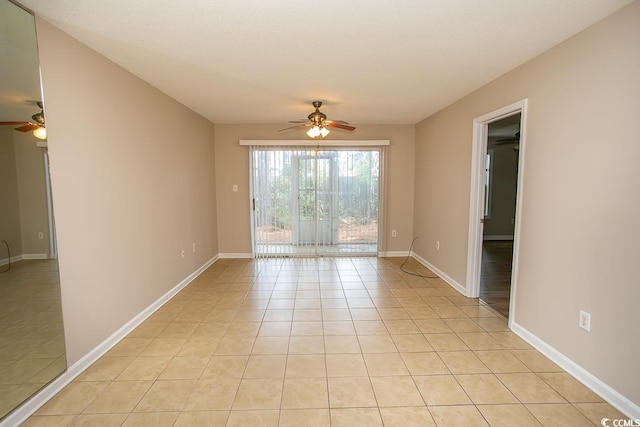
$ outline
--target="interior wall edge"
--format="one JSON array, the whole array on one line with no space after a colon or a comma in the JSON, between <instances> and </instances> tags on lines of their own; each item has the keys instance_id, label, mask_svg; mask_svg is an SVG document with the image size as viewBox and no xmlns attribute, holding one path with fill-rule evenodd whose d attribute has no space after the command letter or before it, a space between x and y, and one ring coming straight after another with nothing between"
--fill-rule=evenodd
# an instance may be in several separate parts
<instances>
[{"instance_id":1,"label":"interior wall edge","mask_svg":"<svg viewBox=\"0 0 640 427\"><path fill-rule=\"evenodd\" d=\"M439 277L463 295L467 297L467 292L466 287L461 284L434 265L416 253L412 251L411 256L427 268L438 275Z\"/></svg>"},{"instance_id":2,"label":"interior wall edge","mask_svg":"<svg viewBox=\"0 0 640 427\"><path fill-rule=\"evenodd\" d=\"M104 355L143 322L192 282L219 259L220 255L215 255L192 273L121 327L121 328L95 347L67 369L67 370L11 413L0 422L0 427L11 427L20 425L59 392Z\"/></svg>"},{"instance_id":3,"label":"interior wall edge","mask_svg":"<svg viewBox=\"0 0 640 427\"><path fill-rule=\"evenodd\" d=\"M544 341L521 325L514 321L510 323L510 329L513 332L564 370L573 377L602 398L632 420L640 420L640 405L636 404L619 392L582 367L555 348Z\"/></svg>"}]
</instances>

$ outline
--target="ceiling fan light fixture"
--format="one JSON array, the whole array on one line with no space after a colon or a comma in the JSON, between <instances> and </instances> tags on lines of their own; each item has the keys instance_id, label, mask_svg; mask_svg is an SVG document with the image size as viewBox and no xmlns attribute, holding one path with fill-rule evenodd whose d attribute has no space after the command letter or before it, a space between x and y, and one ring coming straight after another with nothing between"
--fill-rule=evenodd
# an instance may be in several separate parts
<instances>
[{"instance_id":1,"label":"ceiling fan light fixture","mask_svg":"<svg viewBox=\"0 0 640 427\"><path fill-rule=\"evenodd\" d=\"M307 131L307 135L312 138L315 138L321 135L321 131L319 127L316 125L314 125Z\"/></svg>"},{"instance_id":2,"label":"ceiling fan light fixture","mask_svg":"<svg viewBox=\"0 0 640 427\"><path fill-rule=\"evenodd\" d=\"M43 140L44 140L48 137L47 136L46 128L41 126L39 127L33 131L33 135L37 138Z\"/></svg>"},{"instance_id":3,"label":"ceiling fan light fixture","mask_svg":"<svg viewBox=\"0 0 640 427\"><path fill-rule=\"evenodd\" d=\"M326 137L330 132L326 127L322 127L320 130L320 133L322 137Z\"/></svg>"}]
</instances>

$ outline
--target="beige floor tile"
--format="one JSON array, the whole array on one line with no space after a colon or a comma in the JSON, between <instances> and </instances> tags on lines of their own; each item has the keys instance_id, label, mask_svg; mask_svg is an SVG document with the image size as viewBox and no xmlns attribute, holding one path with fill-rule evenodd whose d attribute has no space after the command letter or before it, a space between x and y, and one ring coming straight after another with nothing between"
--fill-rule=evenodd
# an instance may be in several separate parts
<instances>
[{"instance_id":1,"label":"beige floor tile","mask_svg":"<svg viewBox=\"0 0 640 427\"><path fill-rule=\"evenodd\" d=\"M538 376L540 377L556 391L569 402L590 403L594 403L603 402L602 398L589 389L584 385L567 373L562 372L560 373L539 373Z\"/></svg>"},{"instance_id":2,"label":"beige floor tile","mask_svg":"<svg viewBox=\"0 0 640 427\"><path fill-rule=\"evenodd\" d=\"M38 415L60 415L79 414L99 395L107 388L108 383L104 382L73 382L66 387L35 413Z\"/></svg>"},{"instance_id":3,"label":"beige floor tile","mask_svg":"<svg viewBox=\"0 0 640 427\"><path fill-rule=\"evenodd\" d=\"M64 424L67 425L72 425L75 427L121 427L129 415L130 414L83 414L79 415L74 419L72 424ZM56 424L48 424L50 427ZM27 424L23 424L25 427Z\"/></svg>"},{"instance_id":4,"label":"beige floor tile","mask_svg":"<svg viewBox=\"0 0 640 427\"><path fill-rule=\"evenodd\" d=\"M152 413L133 413L128 416L122 427L172 427L177 419L179 412L154 412Z\"/></svg>"},{"instance_id":5,"label":"beige floor tile","mask_svg":"<svg viewBox=\"0 0 640 427\"><path fill-rule=\"evenodd\" d=\"M211 357L210 361L202 373L201 378L242 378L249 358L249 356L225 356L221 355Z\"/></svg>"},{"instance_id":6,"label":"beige floor tile","mask_svg":"<svg viewBox=\"0 0 640 427\"><path fill-rule=\"evenodd\" d=\"M130 333L128 335L129 338L149 338L153 339L157 337L163 329L167 327L169 323L161 323L147 322L143 322Z\"/></svg>"},{"instance_id":7,"label":"beige floor tile","mask_svg":"<svg viewBox=\"0 0 640 427\"><path fill-rule=\"evenodd\" d=\"M440 317L432 308L426 307L423 305L419 305L417 306L405 306L405 309L409 315L411 319L415 321L419 320L434 319L440 319ZM413 301L411 302L418 303Z\"/></svg>"},{"instance_id":8,"label":"beige floor tile","mask_svg":"<svg viewBox=\"0 0 640 427\"><path fill-rule=\"evenodd\" d=\"M414 380L424 400L427 405L467 405L472 403L467 395L452 375L436 375L434 376L413 376Z\"/></svg>"},{"instance_id":9,"label":"beige floor tile","mask_svg":"<svg viewBox=\"0 0 640 427\"><path fill-rule=\"evenodd\" d=\"M110 381L116 378L135 358L133 357L115 357L105 356L100 359L91 366L82 374L74 381Z\"/></svg>"},{"instance_id":10,"label":"beige floor tile","mask_svg":"<svg viewBox=\"0 0 640 427\"><path fill-rule=\"evenodd\" d=\"M530 372L528 368L508 350L490 350L486 351L476 351L475 354L493 373L507 373Z\"/></svg>"},{"instance_id":11,"label":"beige floor tile","mask_svg":"<svg viewBox=\"0 0 640 427\"><path fill-rule=\"evenodd\" d=\"M149 343L139 355L140 356L152 357L156 356L175 356L181 348L186 341L186 339L174 338L155 338Z\"/></svg>"},{"instance_id":12,"label":"beige floor tile","mask_svg":"<svg viewBox=\"0 0 640 427\"><path fill-rule=\"evenodd\" d=\"M458 333L458 337L472 350L495 350L504 348L500 343L487 332L462 332Z\"/></svg>"},{"instance_id":13,"label":"beige floor tile","mask_svg":"<svg viewBox=\"0 0 640 427\"><path fill-rule=\"evenodd\" d=\"M279 409L281 401L283 386L283 379L242 379L233 404L233 410L271 409Z\"/></svg>"},{"instance_id":14,"label":"beige floor tile","mask_svg":"<svg viewBox=\"0 0 640 427\"><path fill-rule=\"evenodd\" d=\"M331 423L330 418L330 413L328 409L281 409L280 416L279 427L298 427L302 426L309 427L330 427Z\"/></svg>"},{"instance_id":15,"label":"beige floor tile","mask_svg":"<svg viewBox=\"0 0 640 427\"><path fill-rule=\"evenodd\" d=\"M66 427L76 425L75 422L78 418L84 416L68 415L44 415L46 416L33 415L20 425L23 427ZM84 425L113 427L117 427L121 426L128 414L119 414L115 415L111 414L105 415L101 415L95 416L93 415L89 416L94 418L101 417L98 420L99 423L93 423L93 418L89 423Z\"/></svg>"},{"instance_id":16,"label":"beige floor tile","mask_svg":"<svg viewBox=\"0 0 640 427\"><path fill-rule=\"evenodd\" d=\"M137 405L153 384L151 381L118 381L110 383L84 410L83 413L114 413L131 412Z\"/></svg>"},{"instance_id":17,"label":"beige floor tile","mask_svg":"<svg viewBox=\"0 0 640 427\"><path fill-rule=\"evenodd\" d=\"M179 356L194 356L209 357L214 354L215 350L223 337L200 337L192 335L185 343L176 355Z\"/></svg>"},{"instance_id":18,"label":"beige floor tile","mask_svg":"<svg viewBox=\"0 0 640 427\"><path fill-rule=\"evenodd\" d=\"M151 343L152 339L150 338L138 338L127 336L121 341L112 348L107 354L107 356L137 356Z\"/></svg>"},{"instance_id":19,"label":"beige floor tile","mask_svg":"<svg viewBox=\"0 0 640 427\"><path fill-rule=\"evenodd\" d=\"M370 336L359 336L358 338L362 352L363 353L386 353L397 352L397 349L390 335L372 335Z\"/></svg>"},{"instance_id":20,"label":"beige floor tile","mask_svg":"<svg viewBox=\"0 0 640 427\"><path fill-rule=\"evenodd\" d=\"M509 332L508 325L506 319L499 317L479 317L475 319L478 323L485 331L490 332Z\"/></svg>"},{"instance_id":21,"label":"beige floor tile","mask_svg":"<svg viewBox=\"0 0 640 427\"><path fill-rule=\"evenodd\" d=\"M190 338L203 338L207 339L218 338L222 338L228 330L230 323L222 322L209 322L199 324L195 331L191 334Z\"/></svg>"},{"instance_id":22,"label":"beige floor tile","mask_svg":"<svg viewBox=\"0 0 640 427\"><path fill-rule=\"evenodd\" d=\"M458 308L454 306L450 306L432 306L432 310L442 319L463 318L469 317L462 311Z\"/></svg>"},{"instance_id":23,"label":"beige floor tile","mask_svg":"<svg viewBox=\"0 0 640 427\"><path fill-rule=\"evenodd\" d=\"M155 380L164 371L173 358L168 356L150 357L145 357L141 356L136 358L118 375L117 380Z\"/></svg>"},{"instance_id":24,"label":"beige floor tile","mask_svg":"<svg viewBox=\"0 0 640 427\"><path fill-rule=\"evenodd\" d=\"M323 316L324 314L324 310L327 309L347 309L348 307L346 299L342 298L326 298L322 297L321 300L321 304L323 312Z\"/></svg>"},{"instance_id":25,"label":"beige floor tile","mask_svg":"<svg viewBox=\"0 0 640 427\"><path fill-rule=\"evenodd\" d=\"M532 350L511 350L512 354L525 364L532 372L562 372L562 369L542 354L535 350L531 349Z\"/></svg>"},{"instance_id":26,"label":"beige floor tile","mask_svg":"<svg viewBox=\"0 0 640 427\"><path fill-rule=\"evenodd\" d=\"M363 355L369 376L373 377L376 376L401 376L410 374L400 354L398 353L368 353Z\"/></svg>"},{"instance_id":27,"label":"beige floor tile","mask_svg":"<svg viewBox=\"0 0 640 427\"><path fill-rule=\"evenodd\" d=\"M262 321L266 310L262 309L239 309L233 319L234 322L245 322L258 321Z\"/></svg>"},{"instance_id":28,"label":"beige floor tile","mask_svg":"<svg viewBox=\"0 0 640 427\"><path fill-rule=\"evenodd\" d=\"M260 322L232 322L228 327L225 333L225 337L234 337L241 336L250 337L254 337L258 334L261 324Z\"/></svg>"},{"instance_id":29,"label":"beige floor tile","mask_svg":"<svg viewBox=\"0 0 640 427\"><path fill-rule=\"evenodd\" d=\"M484 417L492 427L510 427L514 426L531 427L540 427L541 425L531 413L521 404L508 404L504 405L478 405L477 407Z\"/></svg>"},{"instance_id":30,"label":"beige floor tile","mask_svg":"<svg viewBox=\"0 0 640 427\"><path fill-rule=\"evenodd\" d=\"M235 410L230 413L226 426L227 427L245 427L249 426L272 427L277 427L279 420L279 411L275 410L236 411Z\"/></svg>"},{"instance_id":31,"label":"beige floor tile","mask_svg":"<svg viewBox=\"0 0 640 427\"><path fill-rule=\"evenodd\" d=\"M258 336L275 336L286 337L290 336L291 332L291 326L292 322L281 321L283 322L263 322L258 334Z\"/></svg>"},{"instance_id":32,"label":"beige floor tile","mask_svg":"<svg viewBox=\"0 0 640 427\"><path fill-rule=\"evenodd\" d=\"M604 402L600 403L575 403L572 405L595 424L598 425L604 417L611 420L618 419L626 419L626 416L609 404Z\"/></svg>"},{"instance_id":33,"label":"beige floor tile","mask_svg":"<svg viewBox=\"0 0 640 427\"><path fill-rule=\"evenodd\" d=\"M523 350L532 349L532 347L514 333L510 331L506 332L489 332L489 334L499 342L504 348L511 349L519 349Z\"/></svg>"},{"instance_id":34,"label":"beige floor tile","mask_svg":"<svg viewBox=\"0 0 640 427\"><path fill-rule=\"evenodd\" d=\"M354 321L367 321L380 320L381 318L378 312L375 308L350 308L351 315Z\"/></svg>"},{"instance_id":35,"label":"beige floor tile","mask_svg":"<svg viewBox=\"0 0 640 427\"><path fill-rule=\"evenodd\" d=\"M427 352L434 351L433 348L422 334L402 334L400 335L392 334L391 337L395 344L399 352Z\"/></svg>"},{"instance_id":36,"label":"beige floor tile","mask_svg":"<svg viewBox=\"0 0 640 427\"><path fill-rule=\"evenodd\" d=\"M323 321L323 330L325 336L345 336L356 335L355 329L352 321Z\"/></svg>"},{"instance_id":37,"label":"beige floor tile","mask_svg":"<svg viewBox=\"0 0 640 427\"><path fill-rule=\"evenodd\" d=\"M368 407L376 407L377 405L374 393L370 381L369 377L349 377L345 378L328 378L328 385L330 408Z\"/></svg>"},{"instance_id":38,"label":"beige floor tile","mask_svg":"<svg viewBox=\"0 0 640 427\"><path fill-rule=\"evenodd\" d=\"M455 378L465 391L474 404L478 405L487 404L503 404L518 403L518 401L508 389L492 374L476 374L472 375L456 375Z\"/></svg>"},{"instance_id":39,"label":"beige floor tile","mask_svg":"<svg viewBox=\"0 0 640 427\"><path fill-rule=\"evenodd\" d=\"M327 377L347 377L368 376L368 374L362 354L327 354L326 359Z\"/></svg>"},{"instance_id":40,"label":"beige floor tile","mask_svg":"<svg viewBox=\"0 0 640 427\"><path fill-rule=\"evenodd\" d=\"M210 357L179 357L177 356L172 359L164 370L157 379L163 380L170 379L198 379L201 375L210 360Z\"/></svg>"},{"instance_id":41,"label":"beige floor tile","mask_svg":"<svg viewBox=\"0 0 640 427\"><path fill-rule=\"evenodd\" d=\"M429 409L438 427L480 427L489 426L481 414L475 406L469 405L463 406L429 406Z\"/></svg>"},{"instance_id":42,"label":"beige floor tile","mask_svg":"<svg viewBox=\"0 0 640 427\"><path fill-rule=\"evenodd\" d=\"M378 426L382 427L383 425L379 410L377 408L373 409L365 408L350 408L346 409L331 409L331 427L373 427Z\"/></svg>"},{"instance_id":43,"label":"beige floor tile","mask_svg":"<svg viewBox=\"0 0 640 427\"><path fill-rule=\"evenodd\" d=\"M358 337L352 335L350 336L324 336L324 344L325 350L327 354L338 353L361 353L360 342Z\"/></svg>"},{"instance_id":44,"label":"beige floor tile","mask_svg":"<svg viewBox=\"0 0 640 427\"><path fill-rule=\"evenodd\" d=\"M291 336L289 342L288 354L324 354L325 350L325 345L324 340L322 336Z\"/></svg>"},{"instance_id":45,"label":"beige floor tile","mask_svg":"<svg viewBox=\"0 0 640 427\"><path fill-rule=\"evenodd\" d=\"M467 333L482 332L484 331L480 325L471 318L457 318L453 319L443 319L443 320L451 330L457 333Z\"/></svg>"},{"instance_id":46,"label":"beige floor tile","mask_svg":"<svg viewBox=\"0 0 640 427\"><path fill-rule=\"evenodd\" d=\"M284 384L282 403L282 409L299 409L328 408L329 406L327 383L326 378L286 378Z\"/></svg>"},{"instance_id":47,"label":"beige floor tile","mask_svg":"<svg viewBox=\"0 0 640 427\"><path fill-rule=\"evenodd\" d=\"M410 316L409 315L404 308L398 307L390 307L386 308L382 307L378 307L377 311L379 312L380 316L384 321L399 320L409 320Z\"/></svg>"},{"instance_id":48,"label":"beige floor tile","mask_svg":"<svg viewBox=\"0 0 640 427\"><path fill-rule=\"evenodd\" d=\"M229 411L198 411L194 412L181 412L174 426L175 427L191 427L196 426L219 427L225 427L229 416Z\"/></svg>"},{"instance_id":49,"label":"beige floor tile","mask_svg":"<svg viewBox=\"0 0 640 427\"><path fill-rule=\"evenodd\" d=\"M489 373L490 371L488 367L471 351L455 351L451 352L439 352L438 354L451 372L455 374L472 374Z\"/></svg>"},{"instance_id":50,"label":"beige floor tile","mask_svg":"<svg viewBox=\"0 0 640 427\"><path fill-rule=\"evenodd\" d=\"M524 406L539 420L542 425L549 426L554 425L570 427L580 427L589 425L592 423L583 414L570 404L528 404Z\"/></svg>"},{"instance_id":51,"label":"beige floor tile","mask_svg":"<svg viewBox=\"0 0 640 427\"><path fill-rule=\"evenodd\" d=\"M151 387L144 396L136 407L134 412L181 411L196 385L196 380L157 380Z\"/></svg>"},{"instance_id":52,"label":"beige floor tile","mask_svg":"<svg viewBox=\"0 0 640 427\"><path fill-rule=\"evenodd\" d=\"M315 378L319 377L323 378L327 376L326 370L325 359L325 355L289 355L286 361L286 372L285 376L288 378Z\"/></svg>"},{"instance_id":53,"label":"beige floor tile","mask_svg":"<svg viewBox=\"0 0 640 427\"><path fill-rule=\"evenodd\" d=\"M414 322L421 332L425 334L430 334L451 333L453 332L451 328L441 319L437 318L430 319L414 320Z\"/></svg>"},{"instance_id":54,"label":"beige floor tile","mask_svg":"<svg viewBox=\"0 0 640 427\"><path fill-rule=\"evenodd\" d=\"M521 403L565 403L564 399L539 377L533 373L510 373L508 374L496 374L497 376L518 399Z\"/></svg>"},{"instance_id":55,"label":"beige floor tile","mask_svg":"<svg viewBox=\"0 0 640 427\"><path fill-rule=\"evenodd\" d=\"M419 353L400 353L411 375L428 375L449 374L450 371L436 352L427 352Z\"/></svg>"},{"instance_id":56,"label":"beige floor tile","mask_svg":"<svg viewBox=\"0 0 640 427\"><path fill-rule=\"evenodd\" d=\"M289 337L257 337L254 343L252 350L252 354L256 355L285 355L288 353L289 343Z\"/></svg>"},{"instance_id":57,"label":"beige floor tile","mask_svg":"<svg viewBox=\"0 0 640 427\"><path fill-rule=\"evenodd\" d=\"M396 407L380 408L382 419L385 427L435 427L435 423L428 409L422 405L418 407Z\"/></svg>"},{"instance_id":58,"label":"beige floor tile","mask_svg":"<svg viewBox=\"0 0 640 427\"><path fill-rule=\"evenodd\" d=\"M169 338L188 339L190 335L194 332L199 325L199 323L170 323L158 334L158 338Z\"/></svg>"},{"instance_id":59,"label":"beige floor tile","mask_svg":"<svg viewBox=\"0 0 640 427\"><path fill-rule=\"evenodd\" d=\"M256 338L251 336L231 336L222 338L213 355L247 355L251 354L252 348Z\"/></svg>"},{"instance_id":60,"label":"beige floor tile","mask_svg":"<svg viewBox=\"0 0 640 427\"><path fill-rule=\"evenodd\" d=\"M293 336L323 336L323 323L320 321L296 321L292 323L291 334Z\"/></svg>"},{"instance_id":61,"label":"beige floor tile","mask_svg":"<svg viewBox=\"0 0 640 427\"><path fill-rule=\"evenodd\" d=\"M437 334L425 334L425 336L433 348L437 351L458 351L469 350L468 346L454 333L439 333Z\"/></svg>"},{"instance_id":62,"label":"beige floor tile","mask_svg":"<svg viewBox=\"0 0 640 427\"><path fill-rule=\"evenodd\" d=\"M349 309L345 308L323 308L322 313L323 321L351 321L352 319Z\"/></svg>"},{"instance_id":63,"label":"beige floor tile","mask_svg":"<svg viewBox=\"0 0 640 427\"><path fill-rule=\"evenodd\" d=\"M267 309L262 320L265 322L285 322L292 321L293 317L293 309Z\"/></svg>"},{"instance_id":64,"label":"beige floor tile","mask_svg":"<svg viewBox=\"0 0 640 427\"><path fill-rule=\"evenodd\" d=\"M283 378L285 373L285 367L287 360L287 355L250 355L243 377L244 378Z\"/></svg>"},{"instance_id":65,"label":"beige floor tile","mask_svg":"<svg viewBox=\"0 0 640 427\"><path fill-rule=\"evenodd\" d=\"M293 322L310 321L322 321L322 311L319 309L303 309L295 308L293 315Z\"/></svg>"},{"instance_id":66,"label":"beige floor tile","mask_svg":"<svg viewBox=\"0 0 640 427\"><path fill-rule=\"evenodd\" d=\"M231 409L234 400L240 383L240 379L205 379L197 381L195 385L193 392L187 401L184 408L185 411L210 411L227 410Z\"/></svg>"},{"instance_id":67,"label":"beige floor tile","mask_svg":"<svg viewBox=\"0 0 640 427\"><path fill-rule=\"evenodd\" d=\"M380 320L370 320L366 321L353 321L357 335L388 335L389 333L385 325L385 323Z\"/></svg>"},{"instance_id":68,"label":"beige floor tile","mask_svg":"<svg viewBox=\"0 0 640 427\"><path fill-rule=\"evenodd\" d=\"M418 327L413 320L407 320L385 320L384 323L386 327L390 334L394 335L409 334L422 334Z\"/></svg>"},{"instance_id":69,"label":"beige floor tile","mask_svg":"<svg viewBox=\"0 0 640 427\"><path fill-rule=\"evenodd\" d=\"M379 407L390 407L419 406L424 405L424 402L413 380L410 376L395 376L393 377L372 377L371 381L376 399Z\"/></svg>"}]
</instances>

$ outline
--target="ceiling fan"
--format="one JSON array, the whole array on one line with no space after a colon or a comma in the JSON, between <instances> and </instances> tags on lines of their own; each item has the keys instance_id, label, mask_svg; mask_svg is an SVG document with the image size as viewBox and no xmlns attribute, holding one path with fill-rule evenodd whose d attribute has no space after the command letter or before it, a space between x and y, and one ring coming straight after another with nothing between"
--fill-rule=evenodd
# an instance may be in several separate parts
<instances>
[{"instance_id":1,"label":"ceiling fan","mask_svg":"<svg viewBox=\"0 0 640 427\"><path fill-rule=\"evenodd\" d=\"M0 122L0 125L20 126L14 129L14 130L22 132L33 132L33 135L40 139L46 139L46 132L45 121L42 102L38 101L36 103L41 110L41 111L31 116L33 121L34 122L16 121L6 121Z\"/></svg>"},{"instance_id":2,"label":"ceiling fan","mask_svg":"<svg viewBox=\"0 0 640 427\"><path fill-rule=\"evenodd\" d=\"M322 101L313 101L312 104L315 109L315 111L310 114L307 119L292 121L289 123L301 123L297 125L279 130L281 131L303 127L311 127L307 132L307 135L312 138L324 137L330 133L329 128L336 128L351 131L355 130L355 127L350 125L346 122L341 120L327 120L327 116L318 109L322 106Z\"/></svg>"},{"instance_id":3,"label":"ceiling fan","mask_svg":"<svg viewBox=\"0 0 640 427\"><path fill-rule=\"evenodd\" d=\"M494 146L498 146L511 144L515 144L513 149L517 150L519 149L520 135L520 131L519 131L515 133L513 137L509 138L501 139L497 140L492 144L490 145Z\"/></svg>"}]
</instances>

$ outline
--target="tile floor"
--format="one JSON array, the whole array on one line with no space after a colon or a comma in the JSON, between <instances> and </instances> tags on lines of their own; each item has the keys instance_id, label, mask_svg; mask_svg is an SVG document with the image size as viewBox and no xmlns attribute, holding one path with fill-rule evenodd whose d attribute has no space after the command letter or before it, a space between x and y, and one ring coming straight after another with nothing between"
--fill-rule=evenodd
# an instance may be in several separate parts
<instances>
[{"instance_id":1,"label":"tile floor","mask_svg":"<svg viewBox=\"0 0 640 427\"><path fill-rule=\"evenodd\" d=\"M505 320L477 301L465 298L441 280L416 277L399 271L402 259L362 258L313 259L221 260L217 262L25 422L24 426L386 426L599 426L601 417L618 418L622 415L508 330ZM411 261L410 268L427 276L432 273Z\"/></svg>"}]
</instances>

